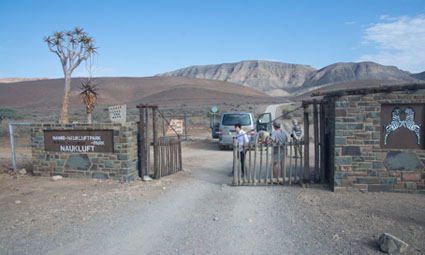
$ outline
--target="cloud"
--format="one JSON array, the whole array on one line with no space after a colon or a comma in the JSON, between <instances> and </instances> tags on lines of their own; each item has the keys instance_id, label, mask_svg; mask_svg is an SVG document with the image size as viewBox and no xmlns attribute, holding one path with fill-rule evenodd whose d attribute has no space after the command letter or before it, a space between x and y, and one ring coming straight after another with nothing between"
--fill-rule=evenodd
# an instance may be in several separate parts
<instances>
[{"instance_id":1,"label":"cloud","mask_svg":"<svg viewBox=\"0 0 425 255\"><path fill-rule=\"evenodd\" d=\"M365 35L362 44L373 48L377 52L372 54L366 54L360 57L358 61L372 61L387 65L393 65L405 70L413 72L421 72L425 71L425 15L421 15L414 17L403 16L401 17L391 17L387 15L384 15L379 18L382 22L372 25L365 29Z\"/></svg>"}]
</instances>

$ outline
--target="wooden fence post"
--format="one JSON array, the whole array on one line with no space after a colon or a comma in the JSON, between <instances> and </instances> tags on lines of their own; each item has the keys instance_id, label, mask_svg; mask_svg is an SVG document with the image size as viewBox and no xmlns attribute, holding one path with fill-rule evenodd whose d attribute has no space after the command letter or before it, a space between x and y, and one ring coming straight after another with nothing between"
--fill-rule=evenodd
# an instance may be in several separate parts
<instances>
[{"instance_id":1,"label":"wooden fence post","mask_svg":"<svg viewBox=\"0 0 425 255\"><path fill-rule=\"evenodd\" d=\"M153 135L154 155L154 170L156 180L161 178L161 175L159 167L159 158L158 151L159 153L158 146L158 136L157 117L157 112L158 108L159 107L156 106L152 107L152 114L153 124L152 122L153 130Z\"/></svg>"},{"instance_id":2,"label":"wooden fence post","mask_svg":"<svg viewBox=\"0 0 425 255\"><path fill-rule=\"evenodd\" d=\"M318 109L317 102L315 99L313 104L314 110L313 112L314 116L314 161L314 165L315 177L315 181L318 181L319 179L319 134L319 130L318 113Z\"/></svg>"},{"instance_id":3,"label":"wooden fence post","mask_svg":"<svg viewBox=\"0 0 425 255\"><path fill-rule=\"evenodd\" d=\"M145 133L145 119L144 121L145 113L145 108L138 106L139 110L140 121L139 124L139 134L140 140L139 153L139 157L140 163L139 161L140 169L140 173L142 180L146 175L146 152L145 147L146 149L145 142L146 144Z\"/></svg>"},{"instance_id":4,"label":"wooden fence post","mask_svg":"<svg viewBox=\"0 0 425 255\"><path fill-rule=\"evenodd\" d=\"M184 130L185 140L187 140L187 117L185 111L184 113Z\"/></svg>"},{"instance_id":5,"label":"wooden fence post","mask_svg":"<svg viewBox=\"0 0 425 255\"><path fill-rule=\"evenodd\" d=\"M310 179L310 174L309 155L309 144L310 140L309 131L309 121L308 108L308 104L304 104L306 105L303 105L304 111L304 134L305 132L304 139L305 143L304 148L304 178L305 182L308 182Z\"/></svg>"},{"instance_id":6,"label":"wooden fence post","mask_svg":"<svg viewBox=\"0 0 425 255\"><path fill-rule=\"evenodd\" d=\"M237 146L237 141L235 136L233 139L233 185L236 186L238 185L238 181L237 177L238 173L238 163Z\"/></svg>"},{"instance_id":7,"label":"wooden fence post","mask_svg":"<svg viewBox=\"0 0 425 255\"><path fill-rule=\"evenodd\" d=\"M150 170L150 160L151 162L150 155L150 146L149 127L149 108L146 107L145 110L145 120L146 124L144 125L146 126L145 133L146 131L145 138L146 136L145 143L145 150L146 154L145 158L146 170L146 175L148 175L149 176L151 171Z\"/></svg>"},{"instance_id":8,"label":"wooden fence post","mask_svg":"<svg viewBox=\"0 0 425 255\"><path fill-rule=\"evenodd\" d=\"M320 179L321 183L326 183L325 166L325 126L326 118L325 109L325 105L323 101L320 104Z\"/></svg>"},{"instance_id":9,"label":"wooden fence post","mask_svg":"<svg viewBox=\"0 0 425 255\"><path fill-rule=\"evenodd\" d=\"M181 171L183 170L182 157L182 150L181 141L181 137L182 136L178 135L178 145L179 149L178 147L179 151L178 153L179 155L178 154L179 159L179 170Z\"/></svg>"}]
</instances>

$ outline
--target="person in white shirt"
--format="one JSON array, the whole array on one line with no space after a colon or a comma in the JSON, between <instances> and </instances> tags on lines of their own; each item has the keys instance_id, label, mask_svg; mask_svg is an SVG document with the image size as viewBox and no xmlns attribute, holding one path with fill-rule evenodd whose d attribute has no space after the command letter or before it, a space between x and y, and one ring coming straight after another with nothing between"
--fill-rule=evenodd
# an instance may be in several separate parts
<instances>
[{"instance_id":1,"label":"person in white shirt","mask_svg":"<svg viewBox=\"0 0 425 255\"><path fill-rule=\"evenodd\" d=\"M238 123L234 125L236 132L237 143L239 144L240 148L240 152L241 168L241 172L243 178L245 171L245 152L246 150L245 145L246 147L249 143L249 140L247 135L245 131L241 129L241 124Z\"/></svg>"}]
</instances>

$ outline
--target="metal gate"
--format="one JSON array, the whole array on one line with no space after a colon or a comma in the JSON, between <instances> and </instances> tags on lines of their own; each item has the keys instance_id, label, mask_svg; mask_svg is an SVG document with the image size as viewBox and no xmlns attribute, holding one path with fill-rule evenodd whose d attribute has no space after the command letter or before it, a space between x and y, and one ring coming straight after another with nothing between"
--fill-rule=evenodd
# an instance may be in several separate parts
<instances>
[{"instance_id":1,"label":"metal gate","mask_svg":"<svg viewBox=\"0 0 425 255\"><path fill-rule=\"evenodd\" d=\"M270 184L286 184L299 183L310 177L310 171L306 172L303 163L304 141L297 142L297 141L288 142L284 144L272 143L268 141L263 142L259 142L256 136L255 143L242 147L237 142L235 137L233 141L233 186L247 185ZM241 149L244 153L244 157L241 153ZM242 165L244 165L244 171L242 171ZM243 157L243 161L240 158Z\"/></svg>"}]
</instances>

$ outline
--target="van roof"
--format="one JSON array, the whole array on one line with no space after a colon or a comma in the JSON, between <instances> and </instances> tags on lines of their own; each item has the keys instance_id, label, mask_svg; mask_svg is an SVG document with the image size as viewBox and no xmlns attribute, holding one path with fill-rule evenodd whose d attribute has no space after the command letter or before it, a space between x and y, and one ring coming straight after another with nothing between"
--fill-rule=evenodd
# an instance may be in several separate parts
<instances>
[{"instance_id":1,"label":"van roof","mask_svg":"<svg viewBox=\"0 0 425 255\"><path fill-rule=\"evenodd\" d=\"M251 114L253 113L247 112L224 112L223 115L226 114Z\"/></svg>"}]
</instances>

